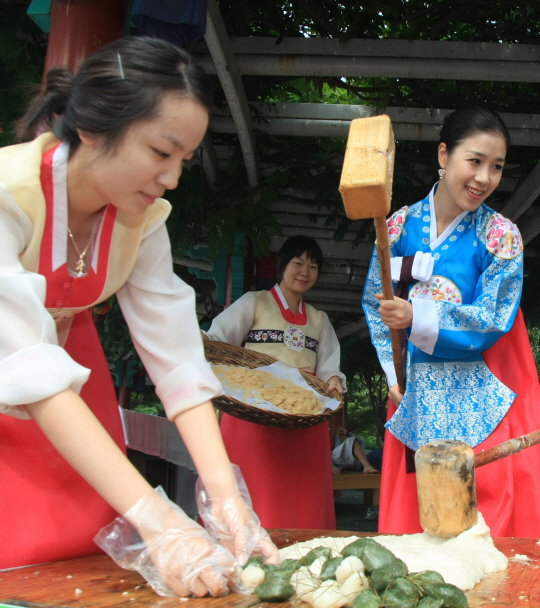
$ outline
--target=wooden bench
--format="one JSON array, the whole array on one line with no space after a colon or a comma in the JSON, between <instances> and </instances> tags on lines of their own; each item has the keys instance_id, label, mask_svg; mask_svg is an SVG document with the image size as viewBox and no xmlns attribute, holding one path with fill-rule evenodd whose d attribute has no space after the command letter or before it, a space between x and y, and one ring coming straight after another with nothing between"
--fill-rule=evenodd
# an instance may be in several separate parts
<instances>
[{"instance_id":1,"label":"wooden bench","mask_svg":"<svg viewBox=\"0 0 540 608\"><path fill-rule=\"evenodd\" d=\"M353 471L343 471L339 474L332 475L333 481L333 490L360 489L364 491L364 504L368 504L379 505L381 480L381 474L365 474Z\"/></svg>"}]
</instances>

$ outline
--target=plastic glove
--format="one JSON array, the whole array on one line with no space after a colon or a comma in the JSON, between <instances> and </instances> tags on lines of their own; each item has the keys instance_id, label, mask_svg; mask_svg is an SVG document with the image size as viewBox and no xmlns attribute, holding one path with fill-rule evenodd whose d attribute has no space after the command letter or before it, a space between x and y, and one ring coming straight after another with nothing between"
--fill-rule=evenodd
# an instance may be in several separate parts
<instances>
[{"instance_id":1,"label":"plastic glove","mask_svg":"<svg viewBox=\"0 0 540 608\"><path fill-rule=\"evenodd\" d=\"M139 572L159 595L169 597L194 595L199 597L209 594L217 596L227 594L229 586L236 590L240 573L235 559L229 551L215 542L202 527L190 518L174 503L167 498L161 486L139 500L123 517L118 517L109 525L101 529L93 540L121 567Z\"/></svg>"},{"instance_id":2,"label":"plastic glove","mask_svg":"<svg viewBox=\"0 0 540 608\"><path fill-rule=\"evenodd\" d=\"M211 537L228 549L234 554L240 565L244 565L253 553L262 555L265 561L269 563L278 564L278 552L265 529L261 527L259 519L253 510L250 496L239 467L231 464L231 468L216 470L199 478L196 487L196 494L199 513ZM236 490L232 495L219 495L220 480L233 474Z\"/></svg>"}]
</instances>

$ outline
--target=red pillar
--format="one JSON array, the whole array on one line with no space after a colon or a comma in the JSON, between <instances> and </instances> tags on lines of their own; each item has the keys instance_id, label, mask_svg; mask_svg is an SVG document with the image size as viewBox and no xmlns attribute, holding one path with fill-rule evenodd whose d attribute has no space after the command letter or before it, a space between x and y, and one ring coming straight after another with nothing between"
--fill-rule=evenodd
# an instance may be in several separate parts
<instances>
[{"instance_id":1,"label":"red pillar","mask_svg":"<svg viewBox=\"0 0 540 608\"><path fill-rule=\"evenodd\" d=\"M83 60L94 51L112 41L123 36L127 9L127 0L51 0L51 27L46 55L44 75L53 67L62 65L74 72Z\"/></svg>"}]
</instances>

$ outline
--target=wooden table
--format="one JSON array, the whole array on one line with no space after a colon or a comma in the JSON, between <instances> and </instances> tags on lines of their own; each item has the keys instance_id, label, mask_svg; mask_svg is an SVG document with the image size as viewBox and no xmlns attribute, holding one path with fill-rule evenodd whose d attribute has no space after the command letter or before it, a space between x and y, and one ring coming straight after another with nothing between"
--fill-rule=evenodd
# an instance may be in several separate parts
<instances>
[{"instance_id":1,"label":"wooden table","mask_svg":"<svg viewBox=\"0 0 540 608\"><path fill-rule=\"evenodd\" d=\"M187 602L195 608L247 608L258 604L253 596L246 597L233 594L220 598L206 598L181 601L157 596L137 573L120 569L107 556L99 555L9 571L0 573L0 604L38 608L147 608L176 608ZM510 558L508 570L487 577L472 590L467 593L471 607L503 606L512 607L526 606L530 608L540 608L540 547L536 539L518 538L499 538L494 540L497 547ZM271 535L278 548L320 536L369 536L369 534L339 531L301 530L272 530ZM529 561L525 562L512 559L516 554L529 556ZM265 607L275 606L290 607L290 603L280 604L264 604Z\"/></svg>"},{"instance_id":2,"label":"wooden table","mask_svg":"<svg viewBox=\"0 0 540 608\"><path fill-rule=\"evenodd\" d=\"M363 505L370 504L378 506L380 501L381 474L365 474L357 472L347 471L343 471L339 474L334 474L332 477L334 490L357 489L362 489L364 493L364 498Z\"/></svg>"}]
</instances>

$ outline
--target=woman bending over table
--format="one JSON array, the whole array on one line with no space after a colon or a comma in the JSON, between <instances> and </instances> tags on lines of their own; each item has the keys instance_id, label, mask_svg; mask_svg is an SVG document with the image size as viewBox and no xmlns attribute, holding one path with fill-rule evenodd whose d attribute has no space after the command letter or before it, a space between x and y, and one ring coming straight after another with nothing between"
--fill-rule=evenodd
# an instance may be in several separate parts
<instances>
[{"instance_id":1,"label":"woman bending over table","mask_svg":"<svg viewBox=\"0 0 540 608\"><path fill-rule=\"evenodd\" d=\"M184 51L159 39L122 38L92 54L74 77L63 67L49 71L45 91L37 98L20 124L23 135L43 126L53 129L33 141L0 149L0 477L3 491L0 503L0 569L66 559L99 552L92 538L120 512L142 535L164 588L180 595L224 594L235 575L235 558L198 525L154 491L127 459L116 395L89 309L116 293L136 347L155 384L170 420L175 422L203 479L215 520L222 523L224 534L217 537L243 562L254 548L275 561L277 552L251 510L244 504L219 432L211 402L222 390L205 359L196 316L193 290L174 275L169 241L165 224L171 206L160 196L177 185L184 163L193 156L207 128L211 96L210 81Z\"/></svg>"}]
</instances>

